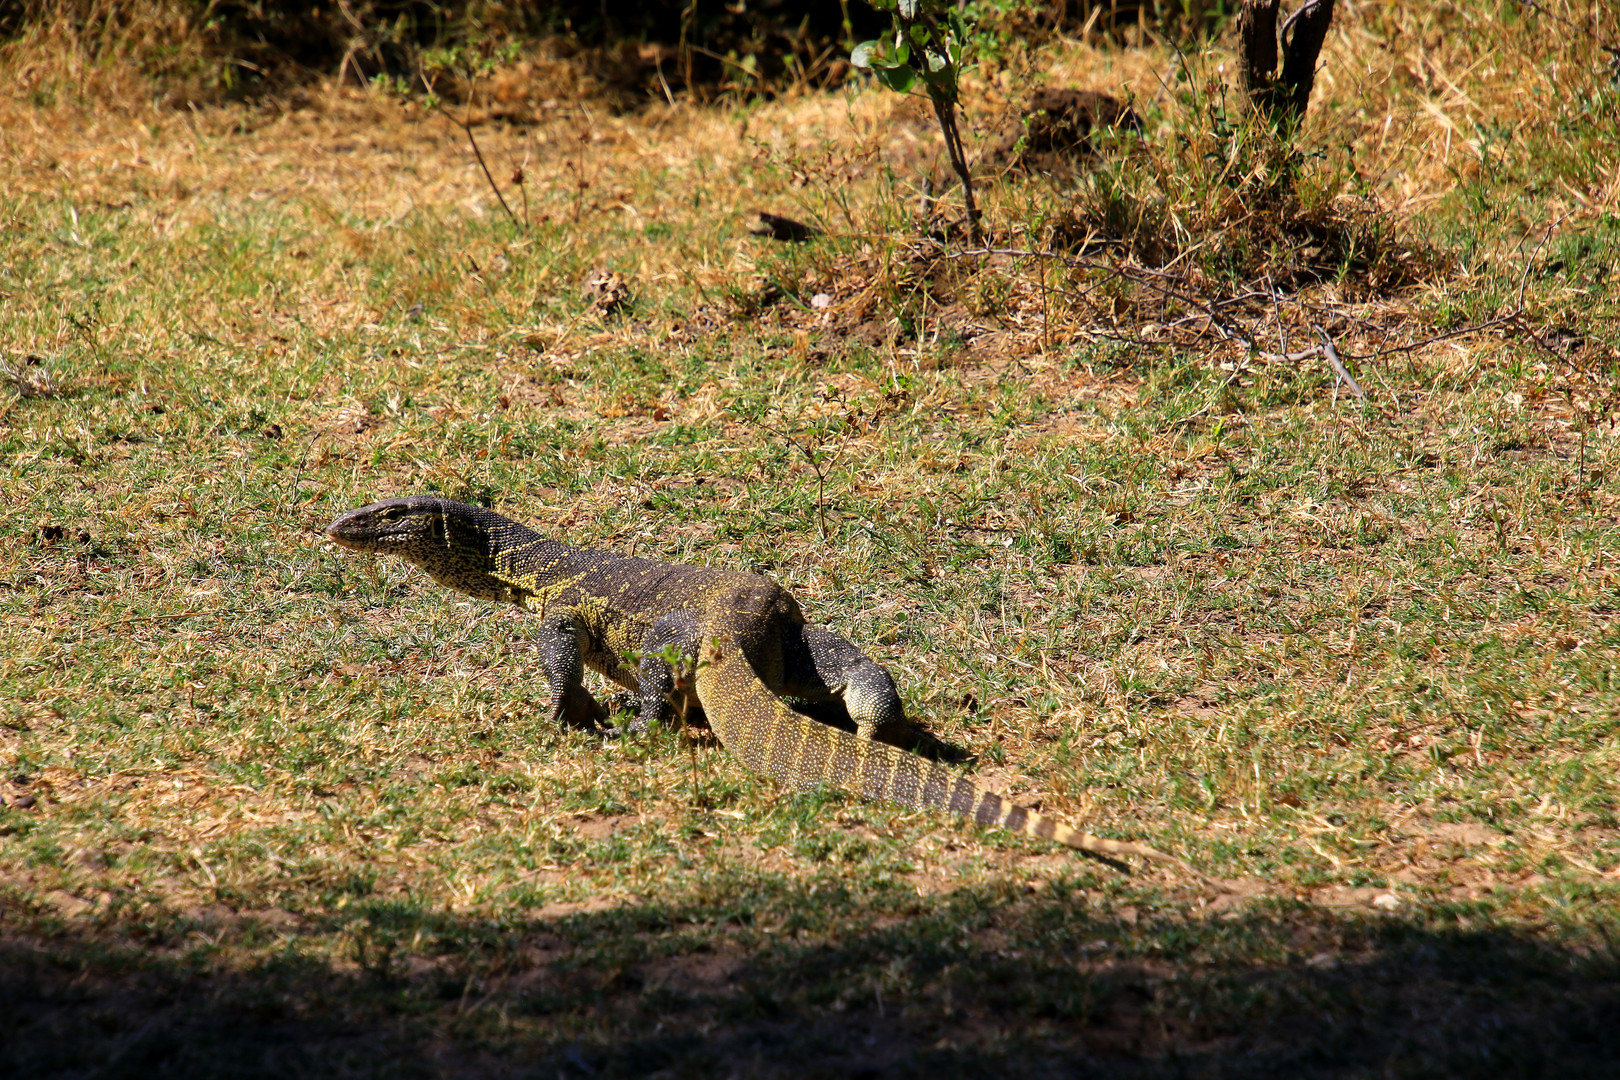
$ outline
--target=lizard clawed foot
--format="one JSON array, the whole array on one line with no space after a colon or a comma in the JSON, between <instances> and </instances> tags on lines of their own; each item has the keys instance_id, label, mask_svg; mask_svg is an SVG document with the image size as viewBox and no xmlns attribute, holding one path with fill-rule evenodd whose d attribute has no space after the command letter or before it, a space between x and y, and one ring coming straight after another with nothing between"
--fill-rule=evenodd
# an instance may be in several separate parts
<instances>
[{"instance_id":1,"label":"lizard clawed foot","mask_svg":"<svg viewBox=\"0 0 1620 1080\"><path fill-rule=\"evenodd\" d=\"M601 732L605 739L618 739L644 735L649 731L649 727L638 718L629 722L613 726L604 727Z\"/></svg>"},{"instance_id":2,"label":"lizard clawed foot","mask_svg":"<svg viewBox=\"0 0 1620 1080\"><path fill-rule=\"evenodd\" d=\"M551 722L589 732L599 731L608 713L587 690L579 686L575 686L562 693L552 706Z\"/></svg>"},{"instance_id":3,"label":"lizard clawed foot","mask_svg":"<svg viewBox=\"0 0 1620 1080\"><path fill-rule=\"evenodd\" d=\"M601 732L605 739L614 739L647 734L648 725L640 719L640 699L629 691L619 691L608 697L604 703L606 716L630 714L629 719L617 724L603 724Z\"/></svg>"},{"instance_id":4,"label":"lizard clawed foot","mask_svg":"<svg viewBox=\"0 0 1620 1080\"><path fill-rule=\"evenodd\" d=\"M636 712L640 707L640 700L637 695L627 690L621 690L612 694L602 703L608 715L623 712Z\"/></svg>"}]
</instances>

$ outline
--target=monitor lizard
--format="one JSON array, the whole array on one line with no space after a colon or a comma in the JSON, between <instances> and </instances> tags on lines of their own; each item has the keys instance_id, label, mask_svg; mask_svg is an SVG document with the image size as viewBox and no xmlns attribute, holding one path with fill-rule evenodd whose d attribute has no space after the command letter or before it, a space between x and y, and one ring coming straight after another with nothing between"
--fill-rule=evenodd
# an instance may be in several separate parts
<instances>
[{"instance_id":1,"label":"monitor lizard","mask_svg":"<svg viewBox=\"0 0 1620 1080\"><path fill-rule=\"evenodd\" d=\"M1170 863L1210 881L1180 861L1145 845L1096 837L1013 803L964 776L897 746L909 730L898 693L888 672L847 641L824 627L808 624L792 595L764 576L748 572L669 564L562 544L489 510L431 496L387 499L343 514L326 531L331 540L351 550L399 555L441 584L475 598L518 605L540 617L536 637L551 692L551 720L594 730L607 713L582 683L584 667L594 669L638 698L639 714L629 730L643 730L670 707L700 706L714 734L744 765L794 791L829 785L908 808L949 810L984 826L998 826L1103 856L1133 856ZM858 729L855 735L790 709L783 697L815 702L841 700Z\"/></svg>"}]
</instances>

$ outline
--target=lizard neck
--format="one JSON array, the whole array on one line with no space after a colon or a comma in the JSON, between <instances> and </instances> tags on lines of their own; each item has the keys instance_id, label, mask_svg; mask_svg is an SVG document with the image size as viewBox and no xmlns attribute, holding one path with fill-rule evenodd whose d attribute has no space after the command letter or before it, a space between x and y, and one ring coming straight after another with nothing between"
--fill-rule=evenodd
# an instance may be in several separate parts
<instances>
[{"instance_id":1,"label":"lizard neck","mask_svg":"<svg viewBox=\"0 0 1620 1080\"><path fill-rule=\"evenodd\" d=\"M488 529L490 552L494 566L494 576L514 589L542 599L561 583L578 575L580 550L544 536L514 522L504 521Z\"/></svg>"}]
</instances>

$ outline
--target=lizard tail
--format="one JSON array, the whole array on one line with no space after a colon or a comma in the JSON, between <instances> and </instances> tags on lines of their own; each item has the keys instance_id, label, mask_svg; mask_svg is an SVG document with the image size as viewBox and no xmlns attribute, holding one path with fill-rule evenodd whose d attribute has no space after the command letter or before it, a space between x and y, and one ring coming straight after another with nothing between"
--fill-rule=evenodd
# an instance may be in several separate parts
<instances>
[{"instance_id":1,"label":"lizard tail","mask_svg":"<svg viewBox=\"0 0 1620 1080\"><path fill-rule=\"evenodd\" d=\"M767 688L744 653L725 635L706 644L696 676L697 692L711 727L724 745L750 769L768 776L790 790L807 790L820 785L835 786L869 800L889 802L905 808L946 810L970 819L980 826L996 826L1104 856L1136 856L1177 866L1203 877L1179 860L1142 844L1105 839L1073 828L1013 802L936 763L882 742L860 738L797 714Z\"/></svg>"}]
</instances>

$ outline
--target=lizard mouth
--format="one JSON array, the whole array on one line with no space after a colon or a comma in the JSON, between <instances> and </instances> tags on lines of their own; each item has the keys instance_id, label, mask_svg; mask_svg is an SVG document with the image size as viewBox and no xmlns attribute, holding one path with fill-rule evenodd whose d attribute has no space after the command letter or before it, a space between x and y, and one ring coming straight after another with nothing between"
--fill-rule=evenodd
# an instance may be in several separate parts
<instances>
[{"instance_id":1,"label":"lizard mouth","mask_svg":"<svg viewBox=\"0 0 1620 1080\"><path fill-rule=\"evenodd\" d=\"M400 513L398 508L380 504L349 511L340 516L325 530L327 537L340 546L362 552L382 551L404 543L421 530L422 524L413 513Z\"/></svg>"}]
</instances>

